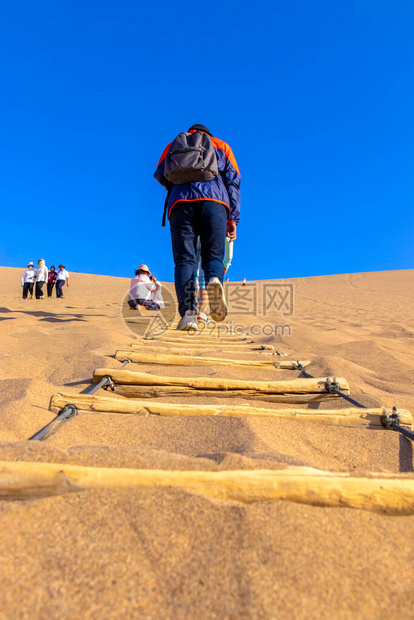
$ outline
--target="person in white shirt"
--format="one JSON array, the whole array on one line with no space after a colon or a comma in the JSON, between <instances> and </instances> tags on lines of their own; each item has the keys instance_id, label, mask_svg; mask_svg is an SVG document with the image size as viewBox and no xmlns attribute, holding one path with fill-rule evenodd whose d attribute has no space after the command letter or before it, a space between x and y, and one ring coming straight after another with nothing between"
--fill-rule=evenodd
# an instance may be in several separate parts
<instances>
[{"instance_id":1,"label":"person in white shirt","mask_svg":"<svg viewBox=\"0 0 414 620\"><path fill-rule=\"evenodd\" d=\"M23 288L23 293L22 295L23 299L27 299L28 292L31 298L33 297L33 292L36 274L36 269L35 271L33 262L29 262L27 269L24 273L22 277L21 283Z\"/></svg>"},{"instance_id":2,"label":"person in white shirt","mask_svg":"<svg viewBox=\"0 0 414 620\"><path fill-rule=\"evenodd\" d=\"M36 299L44 299L44 294L42 289L44 285L47 281L48 275L48 270L43 259L38 260L38 267L36 271L36 282L35 295Z\"/></svg>"},{"instance_id":3,"label":"person in white shirt","mask_svg":"<svg viewBox=\"0 0 414 620\"><path fill-rule=\"evenodd\" d=\"M56 288L56 294L57 298L64 298L63 294L62 289L65 284L65 282L69 288L69 273L65 270L65 266L61 264L60 266L59 264L59 272L57 273Z\"/></svg>"},{"instance_id":4,"label":"person in white shirt","mask_svg":"<svg viewBox=\"0 0 414 620\"><path fill-rule=\"evenodd\" d=\"M131 281L130 290L128 298L128 304L132 310L137 310L139 306L143 306L148 310L152 310L157 311L164 307L164 303L162 298L161 291L162 285L150 272L147 265L142 264L135 272L135 276Z\"/></svg>"}]
</instances>

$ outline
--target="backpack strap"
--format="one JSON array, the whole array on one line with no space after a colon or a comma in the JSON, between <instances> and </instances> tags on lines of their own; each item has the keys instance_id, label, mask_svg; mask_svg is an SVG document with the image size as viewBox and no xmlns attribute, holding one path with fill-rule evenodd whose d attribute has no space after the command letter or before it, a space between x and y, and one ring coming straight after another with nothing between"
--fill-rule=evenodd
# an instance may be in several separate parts
<instances>
[{"instance_id":1,"label":"backpack strap","mask_svg":"<svg viewBox=\"0 0 414 620\"><path fill-rule=\"evenodd\" d=\"M165 199L163 215L162 220L162 227L165 227L166 221L167 210L168 206L168 202L170 197L172 187L172 183L168 189L167 194L167 195Z\"/></svg>"}]
</instances>

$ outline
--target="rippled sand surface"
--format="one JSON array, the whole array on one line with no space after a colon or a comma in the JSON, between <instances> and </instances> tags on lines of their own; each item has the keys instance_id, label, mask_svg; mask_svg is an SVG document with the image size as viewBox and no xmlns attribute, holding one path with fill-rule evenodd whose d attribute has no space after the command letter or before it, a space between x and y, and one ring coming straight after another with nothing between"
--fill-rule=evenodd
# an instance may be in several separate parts
<instances>
[{"instance_id":1,"label":"rippled sand surface","mask_svg":"<svg viewBox=\"0 0 414 620\"><path fill-rule=\"evenodd\" d=\"M0 503L0 618L169 618L173 619L374 618L411 617L414 595L412 586L414 517L393 517L347 508L323 508L278 501L246 505L169 488L132 490L93 490L32 501ZM120 310L129 279L74 273L64 299L21 300L20 279L23 270L0 267L0 402L0 460L24 460L112 467L203 470L278 468L288 465L304 465L335 471L413 472L412 444L396 433L379 429L330 425L301 420L200 417L171 418L85 413L64 423L44 442L26 442L29 437L54 417L48 407L53 392L78 393L88 390L95 367L119 368L113 356L117 349L129 347L136 337L125 327ZM264 285L284 287L285 281L257 282L257 316L244 314L242 305L228 320L229 331L237 324L256 331L256 342L273 344L293 359L311 359L310 372L316 376L334 375L348 379L352 395L367 406L396 406L414 411L414 274L411 270L295 279L288 282L294 285L294 308L269 307L263 317ZM210 366L197 368L134 365L134 369L173 376L227 377L257 380L298 378L298 371L243 369ZM337 400L307 405L319 410L346 407L345 401ZM218 344L213 356L248 358L244 353L229 353L224 344ZM287 405L249 401L258 406L281 408ZM210 399L193 397L181 402L206 403ZM229 399L226 403L247 404L243 399Z\"/></svg>"}]
</instances>

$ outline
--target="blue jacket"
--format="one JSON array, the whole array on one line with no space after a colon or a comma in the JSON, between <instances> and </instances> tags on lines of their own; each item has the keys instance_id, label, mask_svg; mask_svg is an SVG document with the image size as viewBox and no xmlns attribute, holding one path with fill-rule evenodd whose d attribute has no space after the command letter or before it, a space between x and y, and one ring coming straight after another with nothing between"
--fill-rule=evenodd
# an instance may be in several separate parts
<instances>
[{"instance_id":1,"label":"blue jacket","mask_svg":"<svg viewBox=\"0 0 414 620\"><path fill-rule=\"evenodd\" d=\"M173 208L178 201L186 201L209 200L224 204L227 208L229 213L228 220L238 224L240 216L240 174L236 160L230 147L227 143L214 137L210 137L215 149L217 157L219 174L215 179L203 182L195 182L173 185L171 189L167 205L168 218L170 221L170 215ZM170 185L168 181L164 176L164 168L165 158L171 145L171 142L164 150L160 159L156 170L154 176L167 190Z\"/></svg>"}]
</instances>

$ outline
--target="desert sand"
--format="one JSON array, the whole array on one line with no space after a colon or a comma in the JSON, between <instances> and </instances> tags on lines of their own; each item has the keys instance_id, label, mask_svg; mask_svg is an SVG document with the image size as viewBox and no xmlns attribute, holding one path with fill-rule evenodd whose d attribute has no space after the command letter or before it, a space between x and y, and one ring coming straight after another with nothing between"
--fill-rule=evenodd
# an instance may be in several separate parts
<instances>
[{"instance_id":1,"label":"desert sand","mask_svg":"<svg viewBox=\"0 0 414 620\"><path fill-rule=\"evenodd\" d=\"M412 617L414 556L412 547L414 516L391 516L359 509L318 507L284 501L265 501L248 504L208 497L178 488L98 489L28 501L0 502L0 618L149 618L158 619L391 618ZM0 268L1 389L0 432L0 460L173 470L202 470L279 469L291 464L360 475L370 472L413 473L412 442L395 432L382 429L276 418L196 417L170 417L83 413L61 424L44 442L27 442L28 438L56 416L48 409L51 395L58 392L78 394L90 389L95 368L120 368L114 352L140 342L122 320L121 308L130 280L89 274L73 274L64 299L21 300L20 280L23 269ZM395 406L414 412L414 270L367 273L248 283L257 288L257 306L261 308L263 286L294 284L294 306L283 314L273 307L257 316L245 315L241 306L227 320L228 331L242 324L257 343L272 344L291 359L310 359L309 372L318 377L335 376L347 378L352 396L368 407ZM270 368L182 367L133 364L134 370L179 377L220 377L255 380L296 379L299 371ZM160 398L162 402L205 404L220 402L216 397ZM214 357L252 359L251 353L233 352L223 344L214 349ZM349 407L341 398L303 405L318 410ZM287 408L283 403L255 402L255 407ZM245 405L250 401L231 397L226 404Z\"/></svg>"}]
</instances>

